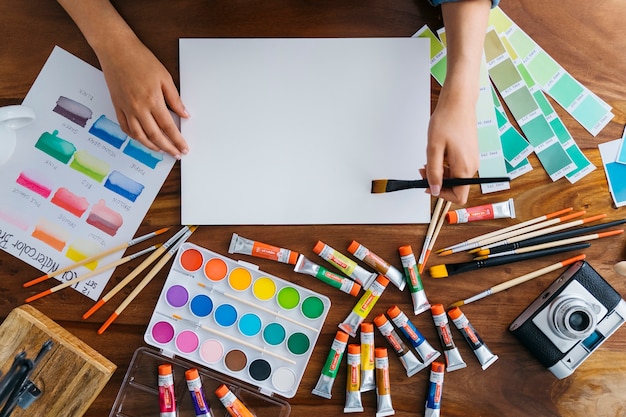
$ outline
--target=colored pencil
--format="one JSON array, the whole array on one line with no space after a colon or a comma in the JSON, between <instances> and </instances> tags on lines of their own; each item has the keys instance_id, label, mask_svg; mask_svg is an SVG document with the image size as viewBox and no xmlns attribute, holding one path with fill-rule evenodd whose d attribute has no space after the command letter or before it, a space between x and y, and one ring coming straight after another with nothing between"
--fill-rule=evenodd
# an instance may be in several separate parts
<instances>
[{"instance_id":1,"label":"colored pencil","mask_svg":"<svg viewBox=\"0 0 626 417\"><path fill-rule=\"evenodd\" d=\"M472 243L505 233L551 219L573 211L573 208L569 207L558 211L534 218L511 226L474 237L465 241L436 251L439 255L443 256L462 251L466 249L472 249L472 247L467 247Z\"/></svg>"},{"instance_id":2,"label":"colored pencil","mask_svg":"<svg viewBox=\"0 0 626 417\"><path fill-rule=\"evenodd\" d=\"M575 244L539 250L527 253L510 255L482 260L476 260L453 264L443 264L434 266L429 269L430 276L433 278L444 278L449 276L484 268L489 267L503 265L521 261L564 252L583 249L589 247L590 243L580 243Z\"/></svg>"},{"instance_id":3,"label":"colored pencil","mask_svg":"<svg viewBox=\"0 0 626 417\"><path fill-rule=\"evenodd\" d=\"M582 254L577 256L576 256L540 269L513 279L509 280L494 286L482 292L464 300L458 301L451 304L448 308L459 307L471 303L486 297L513 287L569 265L581 260L585 259L586 255Z\"/></svg>"},{"instance_id":4,"label":"colored pencil","mask_svg":"<svg viewBox=\"0 0 626 417\"><path fill-rule=\"evenodd\" d=\"M422 188L429 188L430 186L426 179L414 180L380 179L372 180L371 187L371 193L385 193L409 189ZM477 177L475 178L444 178L441 185L446 188L457 186L461 186L477 184L482 184L506 182L510 182L510 177Z\"/></svg>"},{"instance_id":5,"label":"colored pencil","mask_svg":"<svg viewBox=\"0 0 626 417\"><path fill-rule=\"evenodd\" d=\"M169 249L131 292L97 331L99 335L103 333L130 304L161 270L174 255L178 249L189 237L197 228L197 226L190 226L180 239Z\"/></svg>"},{"instance_id":6,"label":"colored pencil","mask_svg":"<svg viewBox=\"0 0 626 417\"><path fill-rule=\"evenodd\" d=\"M499 246L492 248L479 250L477 253L478 256L483 256L507 251L520 248L568 238L587 233L626 223L626 219L613 221L595 225L577 228L560 232L543 235L513 243Z\"/></svg>"},{"instance_id":7,"label":"colored pencil","mask_svg":"<svg viewBox=\"0 0 626 417\"><path fill-rule=\"evenodd\" d=\"M470 253L485 249L489 249L493 247L500 246L525 240L531 238L543 235L577 226L601 219L606 217L606 214L601 214L599 215L593 216L586 218L562 224L528 233L516 236L486 245L474 251L470 251Z\"/></svg>"},{"instance_id":8,"label":"colored pencil","mask_svg":"<svg viewBox=\"0 0 626 417\"><path fill-rule=\"evenodd\" d=\"M552 241L535 245L527 246L506 251L483 255L473 258L476 260L490 259L496 257L522 253L532 252L533 251L552 247L556 247L574 243L597 239L621 234L625 231L622 229L611 231L593 234L574 237L560 240Z\"/></svg>"},{"instance_id":9,"label":"colored pencil","mask_svg":"<svg viewBox=\"0 0 626 417\"><path fill-rule=\"evenodd\" d=\"M538 223L521 228L513 230L509 232L494 236L474 243L470 245L468 252L473 253L477 252L487 245L507 239L512 237L529 233L538 230L547 228L548 226L552 226L585 215L586 210L579 211L554 218Z\"/></svg>"},{"instance_id":10,"label":"colored pencil","mask_svg":"<svg viewBox=\"0 0 626 417\"><path fill-rule=\"evenodd\" d=\"M165 242L162 246L158 248L129 274L112 289L108 292L81 317L86 320L89 317L115 295L131 281L150 265L154 262L174 244L182 235L188 231L188 226L185 226Z\"/></svg>"},{"instance_id":11,"label":"colored pencil","mask_svg":"<svg viewBox=\"0 0 626 417\"><path fill-rule=\"evenodd\" d=\"M431 217L430 221L420 255L418 259L418 272L420 267L424 262L425 257L427 251L439 218L442 207L445 200L442 198L438 198L433 211Z\"/></svg>"},{"instance_id":12,"label":"colored pencil","mask_svg":"<svg viewBox=\"0 0 626 417\"><path fill-rule=\"evenodd\" d=\"M114 253L128 248L129 247L166 232L169 228L163 228L139 237L130 240L117 246L113 247L102 252L55 271L51 273L27 282L23 284L23 287L28 287L44 281L75 268L97 260Z\"/></svg>"},{"instance_id":13,"label":"colored pencil","mask_svg":"<svg viewBox=\"0 0 626 417\"><path fill-rule=\"evenodd\" d=\"M109 269L114 268L150 252L158 248L162 244L158 244L122 258L82 275L76 277L76 278L66 281L47 290L39 293L26 299L25 302L28 303L71 286L77 283L99 274Z\"/></svg>"},{"instance_id":14,"label":"colored pencil","mask_svg":"<svg viewBox=\"0 0 626 417\"><path fill-rule=\"evenodd\" d=\"M428 260L430 254L437 238L439 234L445 220L446 215L449 210L451 206L451 202L447 201L444 207L438 220L430 242L427 250L422 264L418 266L418 272L421 274L423 271Z\"/></svg>"},{"instance_id":15,"label":"colored pencil","mask_svg":"<svg viewBox=\"0 0 626 417\"><path fill-rule=\"evenodd\" d=\"M297 362L272 351L256 345L245 341L238 337L235 337L199 323L176 314L172 314L171 317L177 320L189 322L196 327L198 327L207 332L217 335L237 344L243 345L249 348L263 353L274 357L291 364L295 365Z\"/></svg>"}]
</instances>

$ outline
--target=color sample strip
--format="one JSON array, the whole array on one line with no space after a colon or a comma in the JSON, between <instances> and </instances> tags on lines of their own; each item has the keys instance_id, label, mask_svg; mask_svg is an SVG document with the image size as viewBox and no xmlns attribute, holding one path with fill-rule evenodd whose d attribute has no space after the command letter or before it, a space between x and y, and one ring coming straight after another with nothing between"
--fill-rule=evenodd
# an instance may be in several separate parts
<instances>
[{"instance_id":1,"label":"color sample strip","mask_svg":"<svg viewBox=\"0 0 626 417\"><path fill-rule=\"evenodd\" d=\"M144 189L144 185L130 178L118 171L113 170L109 175L104 185L104 187L133 202L135 202Z\"/></svg>"},{"instance_id":2,"label":"color sample strip","mask_svg":"<svg viewBox=\"0 0 626 417\"><path fill-rule=\"evenodd\" d=\"M506 37L525 65L529 73L540 86L542 90L548 94L594 136L598 134L612 119L611 107L576 80L508 17L500 8L497 7L491 10L489 22L501 36Z\"/></svg>"},{"instance_id":3,"label":"color sample strip","mask_svg":"<svg viewBox=\"0 0 626 417\"><path fill-rule=\"evenodd\" d=\"M31 236L45 243L59 252L63 250L69 238L69 233L60 226L56 224L52 223L45 219L41 219L36 225Z\"/></svg>"},{"instance_id":4,"label":"color sample strip","mask_svg":"<svg viewBox=\"0 0 626 417\"><path fill-rule=\"evenodd\" d=\"M626 127L620 141L620 143L617 156L615 162L626 164L626 145L625 147L626 139Z\"/></svg>"},{"instance_id":5,"label":"color sample strip","mask_svg":"<svg viewBox=\"0 0 626 417\"><path fill-rule=\"evenodd\" d=\"M543 114L565 150L569 156L576 165L576 169L573 170L566 175L570 183L574 183L593 171L597 168L590 162L581 150L552 106L543 92L527 69L525 64L521 60L514 49L509 43L507 38L501 36L500 39L513 61L540 108Z\"/></svg>"},{"instance_id":6,"label":"color sample strip","mask_svg":"<svg viewBox=\"0 0 626 417\"><path fill-rule=\"evenodd\" d=\"M123 151L123 153L133 158L147 166L153 169L157 166L157 164L163 160L163 154L160 152L154 151L148 148L136 140L131 138L131 139L126 146Z\"/></svg>"},{"instance_id":7,"label":"color sample strip","mask_svg":"<svg viewBox=\"0 0 626 417\"><path fill-rule=\"evenodd\" d=\"M509 178L514 179L524 174L533 170L533 168L528 159L524 159L521 163L516 166L513 166L509 163L505 161L507 171Z\"/></svg>"},{"instance_id":8,"label":"color sample strip","mask_svg":"<svg viewBox=\"0 0 626 417\"><path fill-rule=\"evenodd\" d=\"M282 279L269 275L246 263L238 262L187 242L181 246L167 278L144 337L146 342L168 352L202 364L238 379L256 385L265 392L275 392L287 397L294 397L330 307L330 300L326 297Z\"/></svg>"},{"instance_id":9,"label":"color sample strip","mask_svg":"<svg viewBox=\"0 0 626 417\"><path fill-rule=\"evenodd\" d=\"M89 130L89 133L103 140L118 149L120 149L123 144L128 137L117 123L109 119L105 115L101 115L92 125Z\"/></svg>"},{"instance_id":10,"label":"color sample strip","mask_svg":"<svg viewBox=\"0 0 626 417\"><path fill-rule=\"evenodd\" d=\"M36 172L24 171L18 175L16 182L29 190L34 192L39 195L45 198L48 198L52 191L51 187L46 183L48 179L44 178Z\"/></svg>"},{"instance_id":11,"label":"color sample strip","mask_svg":"<svg viewBox=\"0 0 626 417\"><path fill-rule=\"evenodd\" d=\"M543 114L538 104L509 55L495 30L491 28L487 33L485 40L485 52L490 76L514 117L531 145L535 148L535 152L551 179L555 181L574 170L576 166L566 152Z\"/></svg>"},{"instance_id":12,"label":"color sample strip","mask_svg":"<svg viewBox=\"0 0 626 417\"><path fill-rule=\"evenodd\" d=\"M495 115L489 88L490 84L485 62L481 66L480 91L476 111L480 165L478 173L482 177L488 177L507 176L506 168ZM438 30L439 39L426 25L412 36L430 39L431 48L431 75L442 85L445 80L446 53L445 44L445 29ZM481 185L481 192L488 193L511 188L509 182Z\"/></svg>"},{"instance_id":13,"label":"color sample strip","mask_svg":"<svg viewBox=\"0 0 626 417\"><path fill-rule=\"evenodd\" d=\"M106 177L110 169L110 165L106 162L90 154L86 151L81 150L74 153L74 157L69 166L100 183Z\"/></svg>"},{"instance_id":14,"label":"color sample strip","mask_svg":"<svg viewBox=\"0 0 626 417\"><path fill-rule=\"evenodd\" d=\"M54 129L53 133L43 132L34 147L40 150L63 163L67 165L77 148L70 142L58 137L58 131Z\"/></svg>"},{"instance_id":15,"label":"color sample strip","mask_svg":"<svg viewBox=\"0 0 626 417\"><path fill-rule=\"evenodd\" d=\"M492 84L491 88L500 137L505 161L512 166L518 166L532 153L534 149L516 128L511 124L507 114L498 97L495 89Z\"/></svg>"},{"instance_id":16,"label":"color sample strip","mask_svg":"<svg viewBox=\"0 0 626 417\"><path fill-rule=\"evenodd\" d=\"M616 162L616 160L620 145L623 139L619 139L599 144L599 148L605 171L607 179L609 190L616 207L626 206L626 165L621 163Z\"/></svg>"}]
</instances>

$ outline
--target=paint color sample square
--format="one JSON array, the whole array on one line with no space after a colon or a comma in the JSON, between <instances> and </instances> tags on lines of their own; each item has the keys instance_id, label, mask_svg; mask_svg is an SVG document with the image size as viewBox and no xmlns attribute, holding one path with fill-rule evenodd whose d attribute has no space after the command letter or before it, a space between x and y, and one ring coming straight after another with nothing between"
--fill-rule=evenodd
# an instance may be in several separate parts
<instances>
[{"instance_id":1,"label":"paint color sample square","mask_svg":"<svg viewBox=\"0 0 626 417\"><path fill-rule=\"evenodd\" d=\"M619 207L626 206L626 165L615 162L623 138L599 144L600 153L604 166L610 193L616 206Z\"/></svg>"},{"instance_id":2,"label":"paint color sample square","mask_svg":"<svg viewBox=\"0 0 626 417\"><path fill-rule=\"evenodd\" d=\"M370 194L371 180L383 178L419 179L418 169L424 165L430 104L429 40L420 38L309 39L180 39L181 96L192 116L181 124L182 133L189 142L190 152L181 163L182 224L320 224L423 223L429 222L430 198L421 189L384 194Z\"/></svg>"}]
</instances>

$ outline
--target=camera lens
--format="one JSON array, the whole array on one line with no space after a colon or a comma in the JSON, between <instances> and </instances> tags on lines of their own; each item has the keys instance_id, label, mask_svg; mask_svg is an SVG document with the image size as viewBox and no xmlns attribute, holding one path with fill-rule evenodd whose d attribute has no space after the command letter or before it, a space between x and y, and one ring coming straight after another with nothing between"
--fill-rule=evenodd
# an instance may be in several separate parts
<instances>
[{"instance_id":1,"label":"camera lens","mask_svg":"<svg viewBox=\"0 0 626 417\"><path fill-rule=\"evenodd\" d=\"M583 339L593 332L596 326L596 317L593 307L585 300L576 296L566 296L562 297L558 297L554 300L551 311L552 313L552 326L556 333L561 337L568 340Z\"/></svg>"},{"instance_id":2,"label":"camera lens","mask_svg":"<svg viewBox=\"0 0 626 417\"><path fill-rule=\"evenodd\" d=\"M583 311L574 311L569 317L569 324L572 329L579 332L586 330L588 328L591 321L590 317Z\"/></svg>"}]
</instances>

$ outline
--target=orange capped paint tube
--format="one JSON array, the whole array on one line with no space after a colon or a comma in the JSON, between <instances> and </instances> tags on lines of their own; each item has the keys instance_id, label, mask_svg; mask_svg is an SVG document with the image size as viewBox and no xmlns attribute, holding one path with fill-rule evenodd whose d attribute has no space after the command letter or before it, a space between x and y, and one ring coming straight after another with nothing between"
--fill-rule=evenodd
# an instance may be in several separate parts
<instances>
[{"instance_id":1,"label":"orange capped paint tube","mask_svg":"<svg viewBox=\"0 0 626 417\"><path fill-rule=\"evenodd\" d=\"M415 316L431 308L425 292L418 269L417 261L410 245L406 245L399 247L399 252L409 290L410 292L413 304L413 311Z\"/></svg>"},{"instance_id":2,"label":"orange capped paint tube","mask_svg":"<svg viewBox=\"0 0 626 417\"><path fill-rule=\"evenodd\" d=\"M387 350L388 349L380 347L375 349L376 377L377 408L376 417L380 417L389 416L395 414L392 403L389 370L389 364Z\"/></svg>"},{"instance_id":3,"label":"orange capped paint tube","mask_svg":"<svg viewBox=\"0 0 626 417\"><path fill-rule=\"evenodd\" d=\"M483 370L484 370L492 364L498 359L498 356L493 354L483 341L460 308L458 307L454 307L448 311L448 314L457 328L462 334L464 338L469 344L480 363Z\"/></svg>"},{"instance_id":4,"label":"orange capped paint tube","mask_svg":"<svg viewBox=\"0 0 626 417\"><path fill-rule=\"evenodd\" d=\"M395 267L384 260L364 246L356 241L353 240L346 250L352 254L358 259L364 262L368 265L373 268L379 273L385 276L391 282L402 291L403 291L406 285L403 274Z\"/></svg>"},{"instance_id":5,"label":"orange capped paint tube","mask_svg":"<svg viewBox=\"0 0 626 417\"><path fill-rule=\"evenodd\" d=\"M353 337L355 337L358 328L370 312L384 291L389 281L384 276L380 275L378 277L370 287L363 295L343 322L338 325L339 328Z\"/></svg>"},{"instance_id":6,"label":"orange capped paint tube","mask_svg":"<svg viewBox=\"0 0 626 417\"><path fill-rule=\"evenodd\" d=\"M515 218L514 200L512 198L507 201L472 207L450 211L446 214L446 218L449 224L472 222L472 221L487 220L505 218Z\"/></svg>"},{"instance_id":7,"label":"orange capped paint tube","mask_svg":"<svg viewBox=\"0 0 626 417\"><path fill-rule=\"evenodd\" d=\"M406 371L408 377L411 377L421 370L425 368L425 364L421 362L400 337L389 320L385 316L383 313L374 318L374 322L383 336L384 336L398 356Z\"/></svg>"},{"instance_id":8,"label":"orange capped paint tube","mask_svg":"<svg viewBox=\"0 0 626 417\"><path fill-rule=\"evenodd\" d=\"M243 403L240 399L236 397L234 393L224 384L221 384L215 391L216 396L218 397L228 412L230 416L235 417L256 417Z\"/></svg>"},{"instance_id":9,"label":"orange capped paint tube","mask_svg":"<svg viewBox=\"0 0 626 417\"><path fill-rule=\"evenodd\" d=\"M330 399L332 387L336 378L341 362L341 360L346 348L348 339L348 335L341 331L337 331L336 335L333 341L325 363L320 376L316 385L312 392L314 394Z\"/></svg>"},{"instance_id":10,"label":"orange capped paint tube","mask_svg":"<svg viewBox=\"0 0 626 417\"><path fill-rule=\"evenodd\" d=\"M295 264L299 254L288 249L278 247L265 243L245 238L233 233L229 247L228 252L232 254L236 253L248 255L290 264Z\"/></svg>"},{"instance_id":11,"label":"orange capped paint tube","mask_svg":"<svg viewBox=\"0 0 626 417\"><path fill-rule=\"evenodd\" d=\"M437 330L443 348L447 366L446 369L449 372L467 367L467 365L463 360L457 347L455 346L447 318L445 310L442 304L434 304L431 308L431 312L435 326Z\"/></svg>"},{"instance_id":12,"label":"orange capped paint tube","mask_svg":"<svg viewBox=\"0 0 626 417\"><path fill-rule=\"evenodd\" d=\"M177 417L172 368L171 364L163 364L158 366L158 387L159 397L160 417Z\"/></svg>"},{"instance_id":13,"label":"orange capped paint tube","mask_svg":"<svg viewBox=\"0 0 626 417\"><path fill-rule=\"evenodd\" d=\"M361 349L359 344L348 344L347 365L346 396L344 411L344 413L361 412L363 411L360 388Z\"/></svg>"},{"instance_id":14,"label":"orange capped paint tube","mask_svg":"<svg viewBox=\"0 0 626 417\"><path fill-rule=\"evenodd\" d=\"M436 361L431 364L431 371L430 373L428 390L424 416L427 417L440 417L440 412L443 390L444 372L444 364Z\"/></svg>"},{"instance_id":15,"label":"orange capped paint tube","mask_svg":"<svg viewBox=\"0 0 626 417\"><path fill-rule=\"evenodd\" d=\"M354 261L338 251L321 241L318 241L313 248L313 251L322 258L330 263L343 273L357 282L366 290L372 285L378 274L369 271L359 265Z\"/></svg>"}]
</instances>

